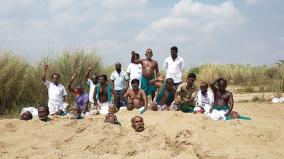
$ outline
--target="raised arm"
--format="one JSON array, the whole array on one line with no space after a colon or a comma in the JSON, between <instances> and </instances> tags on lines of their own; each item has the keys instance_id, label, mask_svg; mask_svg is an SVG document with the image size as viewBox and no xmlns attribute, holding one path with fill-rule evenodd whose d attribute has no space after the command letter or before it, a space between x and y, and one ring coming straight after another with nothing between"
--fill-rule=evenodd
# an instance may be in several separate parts
<instances>
[{"instance_id":1,"label":"raised arm","mask_svg":"<svg viewBox=\"0 0 284 159\"><path fill-rule=\"evenodd\" d=\"M76 93L75 89L72 88L72 84L74 80L78 75L78 73L77 73L72 76L68 86L68 90L73 93Z\"/></svg>"},{"instance_id":2,"label":"raised arm","mask_svg":"<svg viewBox=\"0 0 284 159\"><path fill-rule=\"evenodd\" d=\"M159 88L161 88L163 84L162 81L163 83L164 77L160 76L159 77L150 81L150 84L155 86Z\"/></svg>"},{"instance_id":3,"label":"raised arm","mask_svg":"<svg viewBox=\"0 0 284 159\"><path fill-rule=\"evenodd\" d=\"M93 68L94 67L90 66L88 68L87 74L85 76L85 81L88 81L90 72Z\"/></svg>"},{"instance_id":4,"label":"raised arm","mask_svg":"<svg viewBox=\"0 0 284 159\"><path fill-rule=\"evenodd\" d=\"M46 83L46 74L48 67L47 63L44 67L44 71L42 79L43 82Z\"/></svg>"},{"instance_id":5,"label":"raised arm","mask_svg":"<svg viewBox=\"0 0 284 159\"><path fill-rule=\"evenodd\" d=\"M218 79L214 81L214 82L210 84L210 88L211 88L213 92L215 92L219 89L216 87L216 83L221 79L219 77Z\"/></svg>"},{"instance_id":6,"label":"raised arm","mask_svg":"<svg viewBox=\"0 0 284 159\"><path fill-rule=\"evenodd\" d=\"M144 102L144 108L147 109L148 107L148 99L145 92L143 91L145 90L140 90L142 91L142 95Z\"/></svg>"}]
</instances>

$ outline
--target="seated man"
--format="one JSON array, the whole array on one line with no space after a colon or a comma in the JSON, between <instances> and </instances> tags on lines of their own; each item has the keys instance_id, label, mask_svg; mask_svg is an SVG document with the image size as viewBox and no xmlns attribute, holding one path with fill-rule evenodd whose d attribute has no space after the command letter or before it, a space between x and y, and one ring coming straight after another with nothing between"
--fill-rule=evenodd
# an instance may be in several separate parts
<instances>
[{"instance_id":1,"label":"seated man","mask_svg":"<svg viewBox=\"0 0 284 159\"><path fill-rule=\"evenodd\" d=\"M48 122L46 121L52 120L48 117L49 113L49 107L45 105L42 105L38 107L38 116L41 121Z\"/></svg>"},{"instance_id":2,"label":"seated man","mask_svg":"<svg viewBox=\"0 0 284 159\"><path fill-rule=\"evenodd\" d=\"M121 125L118 121L116 115L109 113L108 113L105 118L105 122L108 123Z\"/></svg>"},{"instance_id":3,"label":"seated man","mask_svg":"<svg viewBox=\"0 0 284 159\"><path fill-rule=\"evenodd\" d=\"M32 107L26 107L28 108L23 108L19 118L21 120L31 120L33 118L38 116L38 110L36 108Z\"/></svg>"},{"instance_id":4,"label":"seated man","mask_svg":"<svg viewBox=\"0 0 284 159\"><path fill-rule=\"evenodd\" d=\"M69 108L69 115L70 119L82 119L81 112L80 106L79 108L77 105L73 105L73 106Z\"/></svg>"},{"instance_id":5,"label":"seated man","mask_svg":"<svg viewBox=\"0 0 284 159\"><path fill-rule=\"evenodd\" d=\"M214 96L212 92L210 91L208 91L208 84L206 82L202 82L200 86L200 90L197 92L196 99L196 105L194 109L194 113L205 113L205 114L209 113L210 110L214 101Z\"/></svg>"},{"instance_id":6,"label":"seated man","mask_svg":"<svg viewBox=\"0 0 284 159\"><path fill-rule=\"evenodd\" d=\"M112 104L112 95L114 95L114 99L115 101L117 100L116 95L110 85L107 81L107 77L104 73L103 75L100 75L98 79L99 79L99 83L96 87L94 91L94 104L97 108L100 114L108 114L109 112L109 105ZM91 114L93 114L92 111Z\"/></svg>"},{"instance_id":7,"label":"seated man","mask_svg":"<svg viewBox=\"0 0 284 159\"><path fill-rule=\"evenodd\" d=\"M127 90L127 91L124 96L128 101L127 102L133 103L134 108L139 109L143 107L146 109L147 109L148 104L148 100L146 95L144 91L141 89L139 89L139 83L140 83L138 79L133 79L131 82L132 89Z\"/></svg>"},{"instance_id":8,"label":"seated man","mask_svg":"<svg viewBox=\"0 0 284 159\"><path fill-rule=\"evenodd\" d=\"M87 105L89 101L89 97L87 93L84 90L82 85L78 85L75 89L73 87L72 89L72 84L74 80L78 75L78 73L73 76L72 77L70 82L68 86L68 90L74 94L75 96L75 101L76 105L84 115L87 111L88 110Z\"/></svg>"},{"instance_id":9,"label":"seated man","mask_svg":"<svg viewBox=\"0 0 284 159\"><path fill-rule=\"evenodd\" d=\"M196 95L197 89L194 83L196 79L196 75L193 73L189 73L187 77L187 82L183 83L179 85L176 92L176 96L175 100L174 105L177 105L177 109L183 111L181 112L190 113L194 111L195 104L195 102L194 100Z\"/></svg>"},{"instance_id":10,"label":"seated man","mask_svg":"<svg viewBox=\"0 0 284 159\"><path fill-rule=\"evenodd\" d=\"M152 108L154 107L158 107L158 111L159 110L170 110L172 105L172 103L174 100L175 88L173 79L171 78L166 79L166 81L164 85L163 83L164 77L160 76L156 79L150 81L151 85L158 87L158 92L154 102L153 101L152 106L151 104L152 110L156 110L157 108Z\"/></svg>"},{"instance_id":11,"label":"seated man","mask_svg":"<svg viewBox=\"0 0 284 159\"><path fill-rule=\"evenodd\" d=\"M233 94L230 92L226 90L227 85L227 81L225 79L221 78L219 78L211 84L210 85L211 88L214 94L214 102L211 110L210 111L209 117L213 119L214 120L225 120L228 118L238 118L240 117L238 113L233 111L234 100L233 99ZM218 88L215 86L217 82L218 86Z\"/></svg>"},{"instance_id":12,"label":"seated man","mask_svg":"<svg viewBox=\"0 0 284 159\"><path fill-rule=\"evenodd\" d=\"M136 132L140 132L144 131L145 127L144 129L144 123L143 118L139 116L136 116L131 119L132 127Z\"/></svg>"}]
</instances>

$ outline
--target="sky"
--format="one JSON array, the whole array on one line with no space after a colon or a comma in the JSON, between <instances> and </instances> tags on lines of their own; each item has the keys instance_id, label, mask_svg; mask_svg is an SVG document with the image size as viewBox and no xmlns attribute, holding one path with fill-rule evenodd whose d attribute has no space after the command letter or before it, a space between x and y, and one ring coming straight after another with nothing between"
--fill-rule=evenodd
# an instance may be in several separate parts
<instances>
[{"instance_id":1,"label":"sky","mask_svg":"<svg viewBox=\"0 0 284 159\"><path fill-rule=\"evenodd\" d=\"M135 50L143 58L147 48L151 48L154 54L153 58L161 65L166 57L170 55L170 47L175 46L179 47L179 56L184 58L186 66L191 66L211 63L254 64L252 65L272 64L278 60L284 59L284 0L278 0L79 0L0 0L0 50L9 50L24 57L31 63L39 61L44 56L56 56L66 49L76 49L95 50L105 65L110 65L120 61L124 67L129 64L131 51Z\"/></svg>"}]
</instances>

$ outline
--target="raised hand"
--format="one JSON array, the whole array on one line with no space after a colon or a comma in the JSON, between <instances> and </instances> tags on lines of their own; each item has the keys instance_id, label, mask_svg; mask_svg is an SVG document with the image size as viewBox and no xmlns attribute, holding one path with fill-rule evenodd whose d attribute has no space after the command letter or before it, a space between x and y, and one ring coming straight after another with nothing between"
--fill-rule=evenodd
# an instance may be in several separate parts
<instances>
[{"instance_id":1,"label":"raised hand","mask_svg":"<svg viewBox=\"0 0 284 159\"><path fill-rule=\"evenodd\" d=\"M48 68L48 64L45 64L44 67L45 70L49 69Z\"/></svg>"}]
</instances>

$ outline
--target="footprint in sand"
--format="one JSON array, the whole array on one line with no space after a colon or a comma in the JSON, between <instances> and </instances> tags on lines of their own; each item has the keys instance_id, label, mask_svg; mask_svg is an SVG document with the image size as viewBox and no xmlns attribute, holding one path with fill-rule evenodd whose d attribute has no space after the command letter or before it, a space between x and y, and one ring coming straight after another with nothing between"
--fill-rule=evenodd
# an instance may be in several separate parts
<instances>
[{"instance_id":1,"label":"footprint in sand","mask_svg":"<svg viewBox=\"0 0 284 159\"><path fill-rule=\"evenodd\" d=\"M180 130L182 131L178 132L175 138L175 144L178 145L191 145L190 139L192 135L192 132L190 130L186 129L183 129L185 130Z\"/></svg>"}]
</instances>

